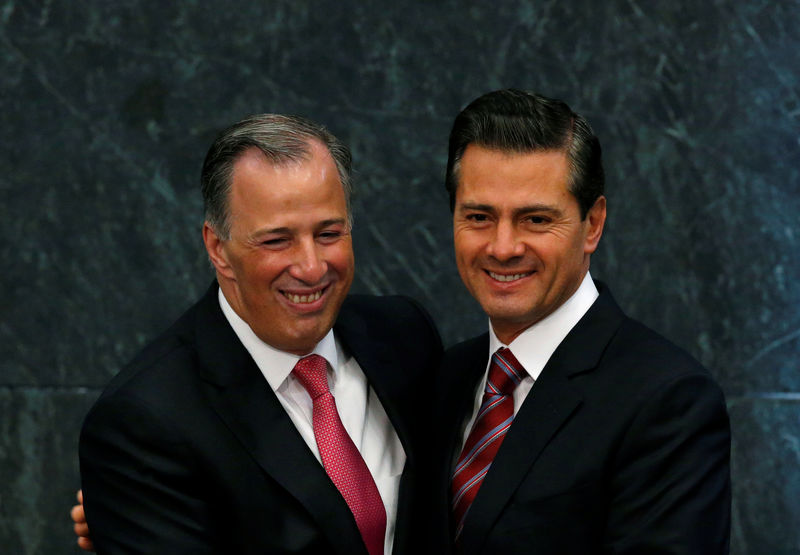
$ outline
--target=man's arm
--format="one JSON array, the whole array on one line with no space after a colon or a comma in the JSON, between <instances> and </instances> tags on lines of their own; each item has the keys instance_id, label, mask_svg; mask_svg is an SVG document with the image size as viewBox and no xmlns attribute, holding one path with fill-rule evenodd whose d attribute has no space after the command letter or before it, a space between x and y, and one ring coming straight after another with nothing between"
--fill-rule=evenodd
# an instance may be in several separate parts
<instances>
[{"instance_id":1,"label":"man's arm","mask_svg":"<svg viewBox=\"0 0 800 555\"><path fill-rule=\"evenodd\" d=\"M694 373L676 378L647 399L628 430L618 453L617 462L611 481L610 504L605 548L611 553L716 554L728 553L730 526L730 427L723 396L719 388L707 374Z\"/></svg>"},{"instance_id":2,"label":"man's arm","mask_svg":"<svg viewBox=\"0 0 800 555\"><path fill-rule=\"evenodd\" d=\"M186 437L155 409L134 399L118 395L101 399L88 414L81 433L80 448L82 487L85 494L85 516L92 533L91 541L99 553L212 553L218 546L212 536L207 503L202 497L206 489L194 470L197 461L186 445Z\"/></svg>"}]
</instances>

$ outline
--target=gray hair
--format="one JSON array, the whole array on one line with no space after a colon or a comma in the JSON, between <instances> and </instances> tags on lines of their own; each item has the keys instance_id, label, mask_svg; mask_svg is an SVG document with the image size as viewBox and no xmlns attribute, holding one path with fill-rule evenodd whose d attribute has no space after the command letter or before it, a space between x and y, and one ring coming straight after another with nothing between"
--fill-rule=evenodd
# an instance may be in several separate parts
<instances>
[{"instance_id":1,"label":"gray hair","mask_svg":"<svg viewBox=\"0 0 800 555\"><path fill-rule=\"evenodd\" d=\"M336 165L340 181L344 191L348 221L348 226L352 227L351 204L350 206L352 157L349 149L322 125L301 117L275 114L261 114L251 116L229 127L220 133L208 151L201 171L201 183L206 221L221 239L226 240L230 238L231 223L229 215L230 194L234 164L243 153L252 148L258 148L272 164L278 165L307 160L311 157L311 143L316 140L322 143L329 151Z\"/></svg>"}]
</instances>

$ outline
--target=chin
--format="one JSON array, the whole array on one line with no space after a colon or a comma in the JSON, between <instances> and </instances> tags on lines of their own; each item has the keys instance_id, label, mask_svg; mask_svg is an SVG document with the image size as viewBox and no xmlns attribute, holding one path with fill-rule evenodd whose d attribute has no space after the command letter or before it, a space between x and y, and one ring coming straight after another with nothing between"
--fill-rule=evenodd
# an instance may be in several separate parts
<instances>
[{"instance_id":1,"label":"chin","mask_svg":"<svg viewBox=\"0 0 800 555\"><path fill-rule=\"evenodd\" d=\"M304 348L309 346L312 350L320 340L321 341L331 327L320 324L309 328L305 328L300 330L296 330L296 333L292 339L292 343Z\"/></svg>"}]
</instances>

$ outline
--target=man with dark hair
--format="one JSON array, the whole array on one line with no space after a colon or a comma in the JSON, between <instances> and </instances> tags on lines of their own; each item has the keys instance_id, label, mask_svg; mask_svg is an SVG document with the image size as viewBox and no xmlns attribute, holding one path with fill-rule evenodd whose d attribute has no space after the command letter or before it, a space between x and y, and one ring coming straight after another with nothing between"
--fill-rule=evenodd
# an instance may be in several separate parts
<instances>
[{"instance_id":1,"label":"man with dark hair","mask_svg":"<svg viewBox=\"0 0 800 555\"><path fill-rule=\"evenodd\" d=\"M210 149L203 166L202 183L206 215L202 238L218 278L202 298L114 378L86 418L79 443L86 518L98 553L360 553L372 555L411 551L415 477L420 475L418 390L439 360L441 341L428 316L415 302L399 297L347 296L354 272L350 203L350 151L323 127L302 118L266 114L251 117L225 130Z\"/></svg>"},{"instance_id":2,"label":"man with dark hair","mask_svg":"<svg viewBox=\"0 0 800 555\"><path fill-rule=\"evenodd\" d=\"M447 350L437 388L438 432L434 446L437 474L432 490L435 500L431 522L432 551L445 554L454 544L458 553L548 554L635 553L707 554L728 552L730 524L729 423L722 393L707 371L693 358L641 324L626 317L614 301L607 286L589 276L590 257L601 239L606 213L600 146L588 123L562 102L520 90L501 90L479 97L459 114L451 131L446 181L452 210L456 261L466 287L489 316L489 332Z\"/></svg>"}]
</instances>

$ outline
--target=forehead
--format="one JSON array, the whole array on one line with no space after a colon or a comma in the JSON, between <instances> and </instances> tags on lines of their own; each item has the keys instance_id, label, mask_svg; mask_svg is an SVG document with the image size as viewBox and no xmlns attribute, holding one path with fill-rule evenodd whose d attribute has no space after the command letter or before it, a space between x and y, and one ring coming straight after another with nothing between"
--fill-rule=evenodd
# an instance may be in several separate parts
<instances>
[{"instance_id":1,"label":"forehead","mask_svg":"<svg viewBox=\"0 0 800 555\"><path fill-rule=\"evenodd\" d=\"M273 163L257 148L249 149L234 162L230 198L231 214L234 220L243 215L270 215L280 213L289 213L298 214L307 209L320 209L345 210L344 193L336 166L329 152L324 146L311 144L308 156L303 159Z\"/></svg>"},{"instance_id":2,"label":"forehead","mask_svg":"<svg viewBox=\"0 0 800 555\"><path fill-rule=\"evenodd\" d=\"M456 194L458 202L473 201L489 197L498 202L522 196L527 197L553 196L564 197L573 197L569 191L569 162L565 152L558 150L535 151L522 153L510 152L487 148L472 144L466 148L460 164Z\"/></svg>"}]
</instances>

